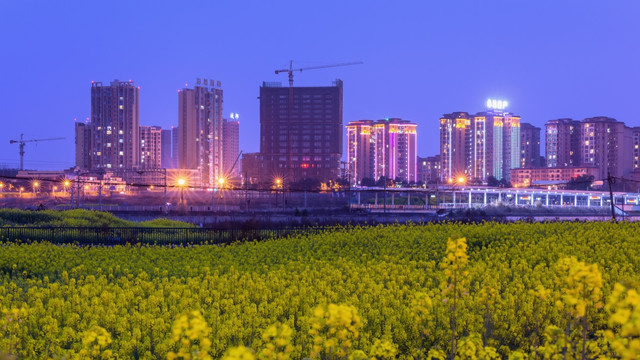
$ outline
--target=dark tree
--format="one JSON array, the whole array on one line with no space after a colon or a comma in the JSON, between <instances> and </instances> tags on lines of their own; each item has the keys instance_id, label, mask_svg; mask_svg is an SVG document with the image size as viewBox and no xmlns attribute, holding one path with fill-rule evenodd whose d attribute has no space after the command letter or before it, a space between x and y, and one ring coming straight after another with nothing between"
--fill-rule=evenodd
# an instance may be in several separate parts
<instances>
[{"instance_id":1,"label":"dark tree","mask_svg":"<svg viewBox=\"0 0 640 360\"><path fill-rule=\"evenodd\" d=\"M498 187L499 185L499 181L493 176L489 176L487 179L487 185L491 187Z\"/></svg>"},{"instance_id":2,"label":"dark tree","mask_svg":"<svg viewBox=\"0 0 640 360\"><path fill-rule=\"evenodd\" d=\"M376 185L376 181L372 178L366 177L361 180L361 184L362 186L371 187Z\"/></svg>"},{"instance_id":3,"label":"dark tree","mask_svg":"<svg viewBox=\"0 0 640 360\"><path fill-rule=\"evenodd\" d=\"M592 175L582 175L572 179L566 184L565 189L570 190L589 190L591 185L592 184L594 180L594 176Z\"/></svg>"}]
</instances>

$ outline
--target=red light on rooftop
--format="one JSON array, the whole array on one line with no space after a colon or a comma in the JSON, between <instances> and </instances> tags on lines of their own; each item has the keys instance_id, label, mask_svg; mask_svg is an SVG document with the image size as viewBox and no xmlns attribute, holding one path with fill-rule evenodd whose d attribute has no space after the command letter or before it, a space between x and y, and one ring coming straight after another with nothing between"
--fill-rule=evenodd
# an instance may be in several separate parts
<instances>
[{"instance_id":1,"label":"red light on rooftop","mask_svg":"<svg viewBox=\"0 0 640 360\"><path fill-rule=\"evenodd\" d=\"M309 164L307 163L302 163L301 166L301 168L305 168L305 169L309 167Z\"/></svg>"}]
</instances>

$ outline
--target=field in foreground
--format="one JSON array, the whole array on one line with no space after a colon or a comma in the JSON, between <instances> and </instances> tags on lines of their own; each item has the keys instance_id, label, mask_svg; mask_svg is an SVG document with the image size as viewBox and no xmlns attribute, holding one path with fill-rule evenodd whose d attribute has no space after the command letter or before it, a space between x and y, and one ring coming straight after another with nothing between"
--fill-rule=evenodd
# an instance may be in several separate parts
<instances>
[{"instance_id":1,"label":"field in foreground","mask_svg":"<svg viewBox=\"0 0 640 360\"><path fill-rule=\"evenodd\" d=\"M226 358L299 359L304 358L337 359L454 357L461 359L523 358L633 358L640 350L640 299L638 295L640 260L640 226L632 223L522 223L508 224L486 223L478 225L446 224L339 229L324 234L229 246L159 247L80 247L45 244L1 244L0 252L0 353L28 359L73 358L165 359L170 358Z\"/></svg>"}]
</instances>

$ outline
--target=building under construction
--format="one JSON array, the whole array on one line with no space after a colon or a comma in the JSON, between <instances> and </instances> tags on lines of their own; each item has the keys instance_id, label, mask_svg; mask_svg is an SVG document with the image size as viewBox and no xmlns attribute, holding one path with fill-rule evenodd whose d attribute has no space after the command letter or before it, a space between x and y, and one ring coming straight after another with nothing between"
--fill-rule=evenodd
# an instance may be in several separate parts
<instances>
[{"instance_id":1,"label":"building under construction","mask_svg":"<svg viewBox=\"0 0 640 360\"><path fill-rule=\"evenodd\" d=\"M267 183L281 177L288 185L308 178L325 182L339 178L342 152L342 131L343 85L342 80L336 80L331 87L284 87L279 83L264 83L260 88L260 155L263 161L263 169L259 175L261 182Z\"/></svg>"}]
</instances>

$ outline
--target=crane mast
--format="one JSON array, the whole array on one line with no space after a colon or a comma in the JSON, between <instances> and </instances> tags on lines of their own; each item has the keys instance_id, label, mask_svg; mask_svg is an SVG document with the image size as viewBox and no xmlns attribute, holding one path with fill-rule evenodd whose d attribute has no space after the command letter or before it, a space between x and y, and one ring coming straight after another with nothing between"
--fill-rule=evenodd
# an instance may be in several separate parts
<instances>
[{"instance_id":1,"label":"crane mast","mask_svg":"<svg viewBox=\"0 0 640 360\"><path fill-rule=\"evenodd\" d=\"M21 133L20 136L20 140L10 140L10 144L14 144L17 143L19 144L20 166L20 170L24 170L24 162L25 146L27 142L38 142L56 140L61 140L65 139L64 137L50 138L38 139L34 139L24 140L23 135L25 134Z\"/></svg>"}]
</instances>

